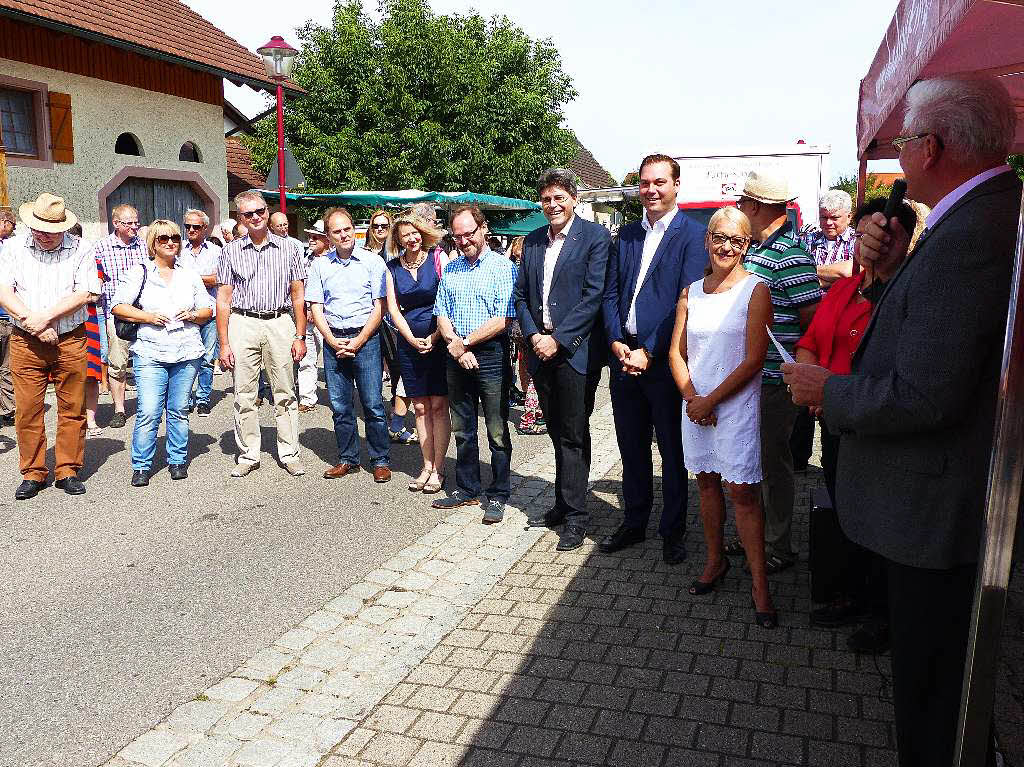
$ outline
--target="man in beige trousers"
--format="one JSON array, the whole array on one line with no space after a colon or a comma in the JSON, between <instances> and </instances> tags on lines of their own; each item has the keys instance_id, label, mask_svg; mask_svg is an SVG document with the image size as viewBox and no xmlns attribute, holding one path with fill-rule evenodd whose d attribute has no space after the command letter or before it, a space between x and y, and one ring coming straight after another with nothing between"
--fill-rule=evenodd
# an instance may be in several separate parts
<instances>
[{"instance_id":1,"label":"man in beige trousers","mask_svg":"<svg viewBox=\"0 0 1024 767\"><path fill-rule=\"evenodd\" d=\"M273 394L277 435L278 457L289 473L296 477L305 473L298 454L298 414L293 365L305 356L306 319L304 301L305 262L301 250L285 239L268 231L268 212L266 203L257 191L245 191L234 197L240 219L248 233L224 246L218 268L217 325L220 344L220 364L223 369L234 371L234 413L235 435L240 454L231 476L242 477L260 467L261 437L259 415L255 404L260 370L266 371Z\"/></svg>"}]
</instances>

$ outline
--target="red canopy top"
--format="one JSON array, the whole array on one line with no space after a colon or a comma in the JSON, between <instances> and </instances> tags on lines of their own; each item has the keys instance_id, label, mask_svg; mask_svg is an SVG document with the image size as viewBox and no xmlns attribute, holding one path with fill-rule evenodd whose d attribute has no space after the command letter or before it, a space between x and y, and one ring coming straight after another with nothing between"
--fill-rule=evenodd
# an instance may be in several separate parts
<instances>
[{"instance_id":1,"label":"red canopy top","mask_svg":"<svg viewBox=\"0 0 1024 767\"><path fill-rule=\"evenodd\" d=\"M1024 0L901 0L884 38L860 87L857 127L858 156L870 159L893 158L897 156L889 142L901 133L903 114L901 106L906 92L918 80L948 74L983 73L999 77L1013 98L1020 118L1024 114ZM1024 152L1024 120L1019 120L1014 152Z\"/></svg>"}]
</instances>

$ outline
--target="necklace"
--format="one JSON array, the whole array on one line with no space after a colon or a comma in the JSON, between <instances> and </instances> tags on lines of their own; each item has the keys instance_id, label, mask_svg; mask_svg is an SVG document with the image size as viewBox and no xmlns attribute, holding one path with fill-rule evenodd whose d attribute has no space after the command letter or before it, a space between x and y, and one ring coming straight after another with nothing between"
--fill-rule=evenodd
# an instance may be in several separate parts
<instances>
[{"instance_id":1,"label":"necklace","mask_svg":"<svg viewBox=\"0 0 1024 767\"><path fill-rule=\"evenodd\" d=\"M426 252L421 249L419 257L414 263L409 263L405 258L404 253L401 260L403 265L406 269L411 271L416 269L423 264L426 259Z\"/></svg>"}]
</instances>

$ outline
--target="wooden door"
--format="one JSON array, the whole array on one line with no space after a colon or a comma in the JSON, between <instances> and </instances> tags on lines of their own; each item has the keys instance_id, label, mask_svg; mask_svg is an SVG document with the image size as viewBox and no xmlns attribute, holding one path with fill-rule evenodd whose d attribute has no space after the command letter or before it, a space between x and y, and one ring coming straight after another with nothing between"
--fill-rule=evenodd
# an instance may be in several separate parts
<instances>
[{"instance_id":1,"label":"wooden door","mask_svg":"<svg viewBox=\"0 0 1024 767\"><path fill-rule=\"evenodd\" d=\"M189 209L197 209L212 213L212 205L198 194L188 182L129 177L107 197L107 209L108 231L113 232L111 211L120 204L130 204L138 210L140 223L144 226L159 218L171 220L181 226L185 211Z\"/></svg>"}]
</instances>

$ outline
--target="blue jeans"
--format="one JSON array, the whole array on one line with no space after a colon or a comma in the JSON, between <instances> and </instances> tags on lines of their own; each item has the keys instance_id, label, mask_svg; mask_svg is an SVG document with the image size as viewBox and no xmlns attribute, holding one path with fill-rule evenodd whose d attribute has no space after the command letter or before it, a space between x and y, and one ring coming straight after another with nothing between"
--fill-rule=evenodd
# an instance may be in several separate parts
<instances>
[{"instance_id":1,"label":"blue jeans","mask_svg":"<svg viewBox=\"0 0 1024 767\"><path fill-rule=\"evenodd\" d=\"M131 445L132 466L134 471L150 471L155 453L157 435L164 410L167 415L166 438L167 464L172 465L186 464L189 433L188 410L189 397L199 369L201 358L174 363L164 363L134 354L133 367L137 390L137 409Z\"/></svg>"},{"instance_id":2,"label":"blue jeans","mask_svg":"<svg viewBox=\"0 0 1024 767\"><path fill-rule=\"evenodd\" d=\"M482 403L491 457L492 481L486 492L487 498L506 502L510 494L510 463L512 447L508 426L509 396L512 376L507 337L501 336L484 343L475 345L472 349L480 368L467 371L448 355L447 360L447 377L452 424L457 449L456 482L458 488L472 497L479 496L482 490L479 457L478 432L478 402Z\"/></svg>"},{"instance_id":3,"label":"blue jeans","mask_svg":"<svg viewBox=\"0 0 1024 767\"><path fill-rule=\"evenodd\" d=\"M339 358L334 350L325 343L323 352L326 384L332 412L339 458L339 463L359 464L360 449L353 397L353 383L358 390L363 410L370 462L373 467L389 466L389 438L382 395L382 367L379 336L374 334L353 358Z\"/></svg>"},{"instance_id":4,"label":"blue jeans","mask_svg":"<svg viewBox=\"0 0 1024 767\"><path fill-rule=\"evenodd\" d=\"M204 356L200 360L200 365L195 394L192 400L195 404L209 404L213 384L214 372L214 366L219 354L219 340L215 320L212 319L199 327L205 350Z\"/></svg>"}]
</instances>

